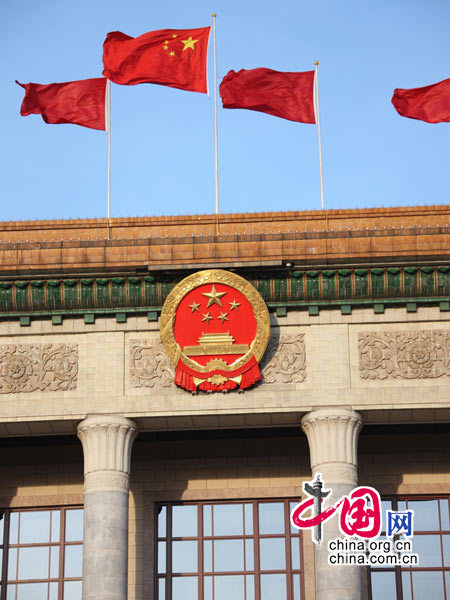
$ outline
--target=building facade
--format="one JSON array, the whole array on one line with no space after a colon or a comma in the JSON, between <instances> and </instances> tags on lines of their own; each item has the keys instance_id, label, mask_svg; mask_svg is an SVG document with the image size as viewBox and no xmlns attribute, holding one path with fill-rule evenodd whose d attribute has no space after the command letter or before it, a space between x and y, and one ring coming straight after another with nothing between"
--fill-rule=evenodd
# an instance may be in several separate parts
<instances>
[{"instance_id":1,"label":"building facade","mask_svg":"<svg viewBox=\"0 0 450 600\"><path fill-rule=\"evenodd\" d=\"M228 215L180 217L2 223L0 229L0 540L1 577L0 600L275 600L420 600L426 597L450 600L450 207L430 207ZM263 380L244 390L190 392L174 384L175 369L160 339L160 315L168 295L187 275L218 269L238 275L258 290L270 315L270 339L259 366ZM385 510L414 511L414 550L420 557L418 566L330 566L327 541L340 535L336 518L323 525L323 543L316 548L309 531L291 528L290 512L304 495L301 487L320 472L332 502L362 484L379 490Z\"/></svg>"}]
</instances>

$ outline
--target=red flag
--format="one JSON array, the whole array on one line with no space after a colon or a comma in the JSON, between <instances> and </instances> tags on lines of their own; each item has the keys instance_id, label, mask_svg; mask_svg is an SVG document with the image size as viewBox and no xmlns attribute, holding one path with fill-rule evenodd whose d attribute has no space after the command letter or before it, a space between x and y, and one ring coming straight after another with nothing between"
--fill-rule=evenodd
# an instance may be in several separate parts
<instances>
[{"instance_id":1,"label":"red flag","mask_svg":"<svg viewBox=\"0 0 450 600\"><path fill-rule=\"evenodd\" d=\"M289 120L306 123L315 123L314 98L314 71L302 72L280 72L265 68L259 68L250 70L229 71L222 81L219 88L224 108L238 108L254 110L266 113Z\"/></svg>"},{"instance_id":2,"label":"red flag","mask_svg":"<svg viewBox=\"0 0 450 600\"><path fill-rule=\"evenodd\" d=\"M168 86L184 90L207 93L207 76L206 72L208 43L209 39L210 27L196 29L180 30L169 29L149 32L136 38L131 37L120 32L112 32L108 34L103 45L103 60L104 66L103 75L115 83L125 85L133 85L143 83L151 83Z\"/></svg>"},{"instance_id":3,"label":"red flag","mask_svg":"<svg viewBox=\"0 0 450 600\"><path fill-rule=\"evenodd\" d=\"M392 103L399 114L402 116L425 121L429 123L450 122L450 78L438 83L423 87L408 89L395 89L392 99Z\"/></svg>"},{"instance_id":4,"label":"red flag","mask_svg":"<svg viewBox=\"0 0 450 600\"><path fill-rule=\"evenodd\" d=\"M43 85L33 83L23 84L16 81L19 85L25 89L25 95L21 107L21 115L26 116L32 114L41 114L44 121L51 124L69 123L100 130L105 130L105 100L106 78L97 78L76 81Z\"/></svg>"}]
</instances>

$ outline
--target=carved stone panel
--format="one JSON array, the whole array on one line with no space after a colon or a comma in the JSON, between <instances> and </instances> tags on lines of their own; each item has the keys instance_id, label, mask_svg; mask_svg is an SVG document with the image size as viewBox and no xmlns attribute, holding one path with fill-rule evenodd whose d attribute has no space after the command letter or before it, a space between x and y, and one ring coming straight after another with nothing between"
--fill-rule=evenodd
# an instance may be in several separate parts
<instances>
[{"instance_id":1,"label":"carved stone panel","mask_svg":"<svg viewBox=\"0 0 450 600\"><path fill-rule=\"evenodd\" d=\"M269 342L265 357L262 372L265 382L270 384L277 383L302 383L306 378L306 356L304 340L304 334L297 334L293 335L284 335L279 338L276 336L272 336Z\"/></svg>"},{"instance_id":2,"label":"carved stone panel","mask_svg":"<svg viewBox=\"0 0 450 600\"><path fill-rule=\"evenodd\" d=\"M78 364L78 344L9 344L0 346L0 393L26 393L38 391L61 391L74 390L77 386Z\"/></svg>"},{"instance_id":3,"label":"carved stone panel","mask_svg":"<svg viewBox=\"0 0 450 600\"><path fill-rule=\"evenodd\" d=\"M450 376L450 331L440 330L424 330L420 331L405 331L358 333L359 365L361 379L383 379L394 378L411 379L434 378L445 376Z\"/></svg>"},{"instance_id":4,"label":"carved stone panel","mask_svg":"<svg viewBox=\"0 0 450 600\"><path fill-rule=\"evenodd\" d=\"M159 340L150 341L148 340L130 340L130 380L131 386L136 388L147 387L168 387L172 386L174 378L174 372L170 361L164 348Z\"/></svg>"}]
</instances>

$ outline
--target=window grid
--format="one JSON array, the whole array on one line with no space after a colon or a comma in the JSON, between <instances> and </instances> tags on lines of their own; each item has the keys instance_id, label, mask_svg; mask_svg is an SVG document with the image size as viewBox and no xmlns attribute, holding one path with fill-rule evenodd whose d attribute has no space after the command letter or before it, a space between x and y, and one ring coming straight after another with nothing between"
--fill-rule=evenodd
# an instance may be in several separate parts
<instances>
[{"instance_id":1,"label":"window grid","mask_svg":"<svg viewBox=\"0 0 450 600\"><path fill-rule=\"evenodd\" d=\"M245 599L250 597L247 593L247 576L253 576L254 598L258 600L261 596L261 590L260 579L261 575L272 575L281 574L286 576L286 600L294 600L294 591L293 576L299 576L299 598L304 598L303 567L303 553L301 535L298 531L291 531L290 514L292 506L299 501L295 499L267 499L259 500L223 501L161 503L156 512L155 561L155 598L162 600L172 600L172 581L180 577L198 577L198 600L203 600L205 591L205 578L209 577L243 575L244 595ZM243 527L243 535L216 535L214 529L215 524L214 513L214 506L231 505L242 505ZM243 570L215 570L215 546L214 541L226 541L229 540L242 540L243 546ZM172 572L173 563L172 558L172 542L189 541L197 542L197 571ZM280 539L284 538L285 556L285 569L260 569L260 540ZM173 509L177 506L197 506L197 536L173 537ZM273 503L283 504L283 511L284 533L260 533L259 514L259 505ZM160 573L158 569L158 552L160 543L165 543L165 573ZM160 535L158 527L158 518L159 510L166 508L166 526L165 535ZM204 534L204 507L211 507L211 534ZM204 542L211 542L211 570L206 570L204 562ZM292 561L291 540L297 540L299 556L299 568L294 568ZM247 568L248 557L245 540L251 540L253 544L253 568ZM244 505L252 505L252 533L247 533L247 517ZM159 590L161 581L163 581L164 594L160 595ZM214 584L212 586L212 600L215 600Z\"/></svg>"},{"instance_id":2,"label":"window grid","mask_svg":"<svg viewBox=\"0 0 450 600\"><path fill-rule=\"evenodd\" d=\"M414 593L414 588L413 575L416 573L425 573L430 572L441 573L443 585L442 589L444 594L441 600L450 600L450 557L447 557L447 567L444 551L444 545L443 541L444 535L450 535L450 527L444 528L443 516L442 512L443 508L450 514L450 497L436 496L400 496L396 497L383 497L383 500L391 501L392 505L391 509L395 511L399 510L399 503L404 502L408 510L410 502L415 502L437 500L438 518L438 529L423 530L417 531L414 524L414 528L412 541L413 553L417 551L414 546L414 541L421 536L439 536L440 546L441 566L427 567L421 566L420 553L419 554L419 565L416 567L385 567L369 568L369 586L370 600L374 600L372 590L372 574L376 573L387 572L395 574L397 600L422 600L421 597ZM403 575L408 578L411 592L403 590ZM386 535L385 530L380 535ZM399 538L399 536L394 536L394 540Z\"/></svg>"},{"instance_id":3,"label":"window grid","mask_svg":"<svg viewBox=\"0 0 450 600\"><path fill-rule=\"evenodd\" d=\"M2 511L4 524L0 547L2 551L0 600L16 600L18 593L18 584L47 583L47 600L50 600L51 588L50 583L57 584L57 600L64 600L64 583L83 581L81 576L73 577L65 576L65 567L66 549L70 547L82 546L83 541L66 541L66 519L67 511L74 510L81 510L83 506L70 506L65 508L55 507L49 507L38 509L33 508L28 509L6 510ZM20 550L32 548L48 548L49 556L47 578L19 578ZM23 514L49 512L49 536L47 542L21 542ZM11 519L13 515L17 515L17 538L16 543L9 543L11 528ZM58 560L57 576L51 576L52 564L52 548L59 549ZM9 562L11 550L17 550L14 576L8 578ZM53 513L59 513L59 541L52 541L54 524ZM7 586L14 586L14 592L8 591Z\"/></svg>"}]
</instances>

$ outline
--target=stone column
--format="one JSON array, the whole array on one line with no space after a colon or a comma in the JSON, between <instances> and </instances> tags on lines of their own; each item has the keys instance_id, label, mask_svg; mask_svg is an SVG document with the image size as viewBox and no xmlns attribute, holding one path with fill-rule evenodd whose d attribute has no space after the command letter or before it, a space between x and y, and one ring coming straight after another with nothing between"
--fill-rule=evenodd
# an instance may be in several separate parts
<instances>
[{"instance_id":1,"label":"stone column","mask_svg":"<svg viewBox=\"0 0 450 600\"><path fill-rule=\"evenodd\" d=\"M321 472L325 490L332 488L332 492L324 502L325 506L332 504L343 495L347 495L357 484L357 446L358 436L362 426L362 419L360 414L347 407L332 407L313 410L302 418L302 428L308 438L313 476ZM316 600L362 600L363 596L362 569L356 566L333 566L328 564L328 540L342 536L339 527L338 516L334 516L322 526L322 544L316 548Z\"/></svg>"},{"instance_id":2,"label":"stone column","mask_svg":"<svg viewBox=\"0 0 450 600\"><path fill-rule=\"evenodd\" d=\"M83 600L127 600L128 551L128 513L130 461L132 445L138 431L134 422L121 416L89 416L78 425L77 433L82 443L84 456L84 520L83 581L82 596Z\"/></svg>"}]
</instances>

